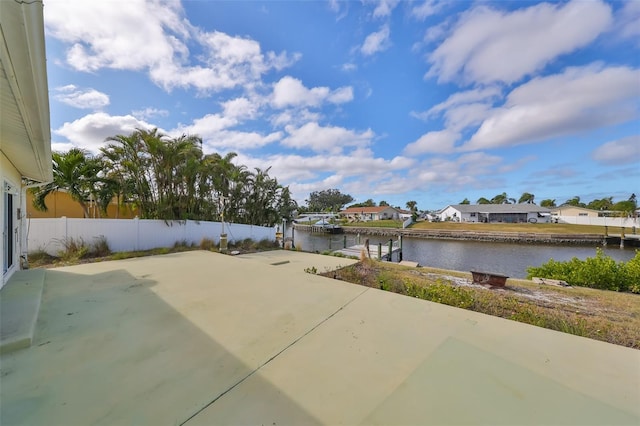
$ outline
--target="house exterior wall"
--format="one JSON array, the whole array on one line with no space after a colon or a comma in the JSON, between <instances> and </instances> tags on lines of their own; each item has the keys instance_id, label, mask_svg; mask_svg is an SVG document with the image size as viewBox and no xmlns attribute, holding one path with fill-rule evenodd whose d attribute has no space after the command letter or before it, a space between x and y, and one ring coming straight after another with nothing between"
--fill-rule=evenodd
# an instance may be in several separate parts
<instances>
[{"instance_id":1,"label":"house exterior wall","mask_svg":"<svg viewBox=\"0 0 640 426\"><path fill-rule=\"evenodd\" d=\"M360 209L356 208L348 210L343 211L339 214L344 217L351 221L367 221L376 220L399 219L400 216L398 210L390 206L378 211L366 211L372 208L364 208Z\"/></svg>"},{"instance_id":2,"label":"house exterior wall","mask_svg":"<svg viewBox=\"0 0 640 426\"><path fill-rule=\"evenodd\" d=\"M84 213L80 204L71 197L67 192L57 191L50 193L45 199L45 203L48 209L46 212L40 211L33 207L33 195L27 190L26 197L26 209L27 217L32 218L57 218L61 217L76 218L84 218ZM118 206L115 200L107 207L106 214L94 205L89 208L91 218L110 218L131 219L138 215L138 211L130 205Z\"/></svg>"},{"instance_id":3,"label":"house exterior wall","mask_svg":"<svg viewBox=\"0 0 640 426\"><path fill-rule=\"evenodd\" d=\"M455 206L448 206L437 215L441 221L451 220L461 222L495 222L518 223L526 222L539 223L545 223L549 222L550 217L540 215L536 212L512 212L508 208L503 211L498 211L490 213L486 212L486 207L484 214L482 206L477 207L478 211L462 212L458 210Z\"/></svg>"},{"instance_id":4,"label":"house exterior wall","mask_svg":"<svg viewBox=\"0 0 640 426\"><path fill-rule=\"evenodd\" d=\"M449 220L458 221L473 222L477 221L477 217L472 217L470 213L461 213L459 210L452 206L448 206L438 215L441 221L445 221Z\"/></svg>"},{"instance_id":5,"label":"house exterior wall","mask_svg":"<svg viewBox=\"0 0 640 426\"><path fill-rule=\"evenodd\" d=\"M0 245L0 261L2 264L2 278L0 281L0 288L5 284L13 273L20 268L20 259L23 230L21 214L23 203L21 191L21 175L13 166L6 157L4 153L0 150L0 207L1 217L0 226L2 226L2 242ZM11 197L11 206L8 205L8 197Z\"/></svg>"},{"instance_id":6,"label":"house exterior wall","mask_svg":"<svg viewBox=\"0 0 640 426\"><path fill-rule=\"evenodd\" d=\"M594 217L599 217L599 212L596 210L587 209L574 206L560 206L562 207L553 208L551 213L555 216L571 216Z\"/></svg>"}]
</instances>

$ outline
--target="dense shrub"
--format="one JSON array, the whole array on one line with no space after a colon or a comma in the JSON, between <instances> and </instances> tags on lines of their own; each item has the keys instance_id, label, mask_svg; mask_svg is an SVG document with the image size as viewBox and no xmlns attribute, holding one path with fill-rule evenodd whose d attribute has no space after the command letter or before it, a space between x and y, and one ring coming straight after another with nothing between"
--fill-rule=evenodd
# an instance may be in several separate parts
<instances>
[{"instance_id":1,"label":"dense shrub","mask_svg":"<svg viewBox=\"0 0 640 426\"><path fill-rule=\"evenodd\" d=\"M617 262L609 256L605 255L602 249L597 248L596 256L582 260L575 257L565 262L559 262L552 259L539 267L531 267L527 268L527 278L538 277L563 280L572 285L617 291L629 291L640 294L640 251L636 251L634 258L627 262Z\"/></svg>"}]
</instances>

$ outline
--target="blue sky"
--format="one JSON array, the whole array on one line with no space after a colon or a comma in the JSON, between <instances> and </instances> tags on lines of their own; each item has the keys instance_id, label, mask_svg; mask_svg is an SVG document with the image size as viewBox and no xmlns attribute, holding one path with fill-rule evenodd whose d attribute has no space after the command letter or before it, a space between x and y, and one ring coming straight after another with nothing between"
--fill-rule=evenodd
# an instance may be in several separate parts
<instances>
[{"instance_id":1,"label":"blue sky","mask_svg":"<svg viewBox=\"0 0 640 426\"><path fill-rule=\"evenodd\" d=\"M420 209L435 209L467 199L490 198L503 192L516 199L524 192L534 193L537 202L550 197L559 204L577 195L585 201L612 195L615 202L640 193L640 1L604 2L599 0L558 2L492 1L216 1L138 0L117 1L47 0L44 9L45 17L53 150L65 150L74 145L96 153L108 135L129 134L136 128L157 127L167 135L198 134L203 138L205 152L236 152L239 164L267 169L303 203L311 191L337 188L361 202L370 198L401 206L414 199Z\"/></svg>"}]
</instances>

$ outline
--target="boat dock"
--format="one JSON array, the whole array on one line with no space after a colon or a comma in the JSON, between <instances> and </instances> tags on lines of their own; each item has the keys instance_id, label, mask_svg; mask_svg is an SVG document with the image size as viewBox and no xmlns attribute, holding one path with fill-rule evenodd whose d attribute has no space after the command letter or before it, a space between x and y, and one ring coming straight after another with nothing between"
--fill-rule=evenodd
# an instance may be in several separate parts
<instances>
[{"instance_id":1,"label":"boat dock","mask_svg":"<svg viewBox=\"0 0 640 426\"><path fill-rule=\"evenodd\" d=\"M635 247L640 247L640 234L628 234L624 233L622 234L609 234L605 236L604 241L604 245L620 245L620 247L626 247L624 246Z\"/></svg>"},{"instance_id":2,"label":"boat dock","mask_svg":"<svg viewBox=\"0 0 640 426\"><path fill-rule=\"evenodd\" d=\"M364 244L357 244L332 251L335 253L340 253L347 256L360 258L363 252L366 257L378 260L391 261L396 261L400 262L402 259L402 250L398 241L390 241L389 245L380 243L376 244L370 244L368 252Z\"/></svg>"}]
</instances>

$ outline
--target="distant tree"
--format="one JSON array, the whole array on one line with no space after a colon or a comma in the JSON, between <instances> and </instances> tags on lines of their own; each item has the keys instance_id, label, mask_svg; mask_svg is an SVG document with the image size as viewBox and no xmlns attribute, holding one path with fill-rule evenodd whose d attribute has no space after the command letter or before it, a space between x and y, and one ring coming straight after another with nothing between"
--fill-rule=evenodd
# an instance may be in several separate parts
<instances>
[{"instance_id":1,"label":"distant tree","mask_svg":"<svg viewBox=\"0 0 640 426\"><path fill-rule=\"evenodd\" d=\"M516 200L512 198L509 198L506 192L501 193L503 194L499 194L493 197L490 201L491 204L508 204L512 203L515 204Z\"/></svg>"},{"instance_id":2,"label":"distant tree","mask_svg":"<svg viewBox=\"0 0 640 426\"><path fill-rule=\"evenodd\" d=\"M347 204L353 201L353 197L347 194L343 194L337 189L327 189L329 190L315 191L310 194L309 199L306 201L309 207L310 211L331 211L336 212L342 209Z\"/></svg>"},{"instance_id":3,"label":"distant tree","mask_svg":"<svg viewBox=\"0 0 640 426\"><path fill-rule=\"evenodd\" d=\"M378 205L381 207L385 207L389 206L389 203L383 200L384 201L380 201Z\"/></svg>"},{"instance_id":4,"label":"distant tree","mask_svg":"<svg viewBox=\"0 0 640 426\"><path fill-rule=\"evenodd\" d=\"M614 204L610 209L616 211L620 212L626 216L634 216L636 208L636 204L632 201L630 200L626 200L624 201L620 201Z\"/></svg>"},{"instance_id":5,"label":"distant tree","mask_svg":"<svg viewBox=\"0 0 640 426\"><path fill-rule=\"evenodd\" d=\"M524 192L521 196L518 201L519 204L524 203L530 204L534 204L534 201L535 195L527 192Z\"/></svg>"},{"instance_id":6,"label":"distant tree","mask_svg":"<svg viewBox=\"0 0 640 426\"><path fill-rule=\"evenodd\" d=\"M462 205L468 205L470 204L470 200L469 202L468 198L466 198L459 203Z\"/></svg>"},{"instance_id":7,"label":"distant tree","mask_svg":"<svg viewBox=\"0 0 640 426\"><path fill-rule=\"evenodd\" d=\"M491 201L484 197L480 197L476 202L476 204L491 204Z\"/></svg>"},{"instance_id":8,"label":"distant tree","mask_svg":"<svg viewBox=\"0 0 640 426\"><path fill-rule=\"evenodd\" d=\"M541 201L540 206L543 207L549 208L556 207L556 200L554 199L546 199Z\"/></svg>"},{"instance_id":9,"label":"distant tree","mask_svg":"<svg viewBox=\"0 0 640 426\"><path fill-rule=\"evenodd\" d=\"M606 198L599 199L595 199L586 205L587 208L595 210L608 210L612 209L613 203L613 197L604 197Z\"/></svg>"},{"instance_id":10,"label":"distant tree","mask_svg":"<svg viewBox=\"0 0 640 426\"><path fill-rule=\"evenodd\" d=\"M371 199L369 199L361 203L356 203L348 206L348 208L365 207L375 207L376 205L376 203Z\"/></svg>"},{"instance_id":11,"label":"distant tree","mask_svg":"<svg viewBox=\"0 0 640 426\"><path fill-rule=\"evenodd\" d=\"M414 222L417 221L419 215L418 214L417 202L412 200L407 202L406 203L406 207L411 211L412 215L412 219Z\"/></svg>"},{"instance_id":12,"label":"distant tree","mask_svg":"<svg viewBox=\"0 0 640 426\"><path fill-rule=\"evenodd\" d=\"M580 201L580 197L578 196L576 196L566 201L564 204L579 207L586 207L586 205Z\"/></svg>"}]
</instances>

